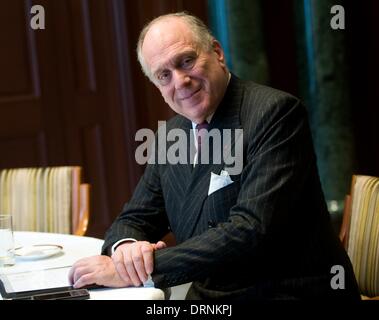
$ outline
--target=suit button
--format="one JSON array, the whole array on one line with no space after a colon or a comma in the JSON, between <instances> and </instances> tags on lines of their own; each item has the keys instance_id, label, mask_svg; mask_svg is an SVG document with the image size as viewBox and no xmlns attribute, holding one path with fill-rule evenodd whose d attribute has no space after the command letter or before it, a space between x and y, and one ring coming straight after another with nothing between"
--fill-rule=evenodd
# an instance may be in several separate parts
<instances>
[{"instance_id":1,"label":"suit button","mask_svg":"<svg viewBox=\"0 0 379 320\"><path fill-rule=\"evenodd\" d=\"M212 220L208 220L208 228L214 228L216 225L215 221Z\"/></svg>"}]
</instances>

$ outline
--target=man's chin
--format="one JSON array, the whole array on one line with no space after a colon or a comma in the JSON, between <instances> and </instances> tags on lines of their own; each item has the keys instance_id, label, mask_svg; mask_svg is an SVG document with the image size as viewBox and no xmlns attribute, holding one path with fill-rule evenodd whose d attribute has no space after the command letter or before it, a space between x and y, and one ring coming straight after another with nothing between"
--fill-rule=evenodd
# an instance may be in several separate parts
<instances>
[{"instance_id":1,"label":"man's chin","mask_svg":"<svg viewBox=\"0 0 379 320\"><path fill-rule=\"evenodd\" d=\"M204 122L206 120L207 116L203 114L199 115L192 115L184 116L193 122L197 124Z\"/></svg>"},{"instance_id":2,"label":"man's chin","mask_svg":"<svg viewBox=\"0 0 379 320\"><path fill-rule=\"evenodd\" d=\"M176 109L181 112L177 112L179 113L186 118L194 122L198 123L199 119L205 119L207 116L208 112L207 112L209 108L208 108L204 102L205 101L201 101L197 104L193 104L187 103L189 104L183 104L179 105Z\"/></svg>"}]
</instances>

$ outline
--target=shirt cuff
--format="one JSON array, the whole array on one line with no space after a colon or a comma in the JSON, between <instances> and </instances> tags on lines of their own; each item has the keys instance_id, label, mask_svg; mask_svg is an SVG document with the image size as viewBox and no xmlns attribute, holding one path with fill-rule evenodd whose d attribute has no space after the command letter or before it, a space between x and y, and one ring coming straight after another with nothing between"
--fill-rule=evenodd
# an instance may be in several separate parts
<instances>
[{"instance_id":1,"label":"shirt cuff","mask_svg":"<svg viewBox=\"0 0 379 320\"><path fill-rule=\"evenodd\" d=\"M137 240L133 238L126 238L122 239L118 241L114 244L113 245L111 248L111 254L112 256L114 252L119 245L125 242L137 242Z\"/></svg>"}]
</instances>

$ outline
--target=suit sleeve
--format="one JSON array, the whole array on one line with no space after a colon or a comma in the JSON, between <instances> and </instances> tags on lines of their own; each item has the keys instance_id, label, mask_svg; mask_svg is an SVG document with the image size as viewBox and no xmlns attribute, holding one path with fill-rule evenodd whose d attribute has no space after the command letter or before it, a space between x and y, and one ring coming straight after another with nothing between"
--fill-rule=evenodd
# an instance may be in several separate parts
<instances>
[{"instance_id":1,"label":"suit sleeve","mask_svg":"<svg viewBox=\"0 0 379 320\"><path fill-rule=\"evenodd\" d=\"M107 231L104 244L102 248L102 254L110 254L110 249L112 245L121 239L128 238L133 238L139 241L145 240L151 242L156 242L162 238L168 231L169 225L165 210L163 197L159 177L158 166L154 165L148 164L145 170L144 174L140 180L130 201L126 203L121 213L112 224L111 228Z\"/></svg>"},{"instance_id":2,"label":"suit sleeve","mask_svg":"<svg viewBox=\"0 0 379 320\"><path fill-rule=\"evenodd\" d=\"M289 218L291 208L304 183L314 157L312 142L308 126L306 111L297 99L290 96L283 95L257 112L260 118L249 121L244 127L244 139L246 143L244 150L245 163L241 176L241 186L236 204L231 208L228 221L220 224L213 228L174 247L161 250L155 252L155 268L152 276L156 287L166 287L205 278L211 276L213 272L227 263L239 260L242 255L253 256L262 241L284 221Z\"/></svg>"}]
</instances>

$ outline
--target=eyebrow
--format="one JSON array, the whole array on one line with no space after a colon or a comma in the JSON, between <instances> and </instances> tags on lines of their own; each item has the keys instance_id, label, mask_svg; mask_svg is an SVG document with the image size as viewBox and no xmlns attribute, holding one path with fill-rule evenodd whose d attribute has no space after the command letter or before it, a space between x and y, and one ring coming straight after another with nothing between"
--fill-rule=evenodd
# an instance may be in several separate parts
<instances>
[{"instance_id":1,"label":"eyebrow","mask_svg":"<svg viewBox=\"0 0 379 320\"><path fill-rule=\"evenodd\" d=\"M187 56L197 56L197 54L196 50L192 49L180 53L175 56L166 63L164 63L162 67L158 68L153 74L155 76L159 75L161 72L167 69L167 66L172 65L176 66L180 60Z\"/></svg>"}]
</instances>

